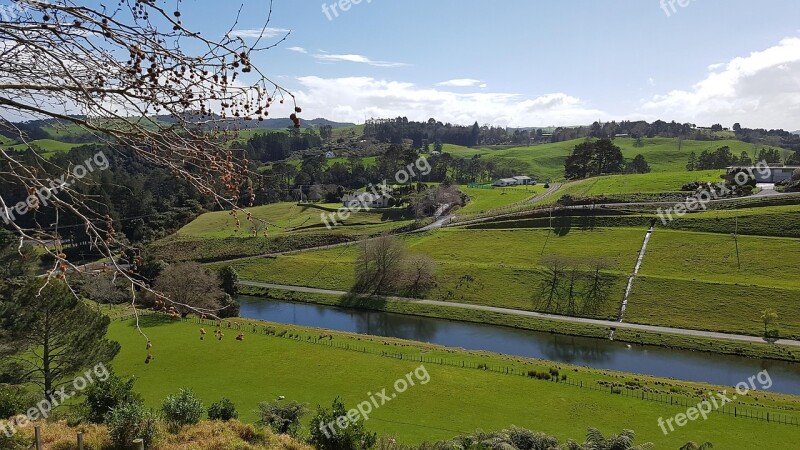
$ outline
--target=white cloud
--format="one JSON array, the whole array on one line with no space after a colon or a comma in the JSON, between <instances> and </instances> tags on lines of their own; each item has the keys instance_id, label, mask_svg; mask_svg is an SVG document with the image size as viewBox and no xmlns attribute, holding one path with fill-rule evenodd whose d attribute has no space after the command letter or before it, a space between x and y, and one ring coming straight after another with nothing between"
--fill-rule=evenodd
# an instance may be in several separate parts
<instances>
[{"instance_id":1,"label":"white cloud","mask_svg":"<svg viewBox=\"0 0 800 450\"><path fill-rule=\"evenodd\" d=\"M368 77L326 78L309 76L298 78L302 88L295 91L298 103L304 110L304 116L324 117L332 120L352 122L363 122L365 118L379 118L405 116L413 120L423 121L433 117L441 121L459 124L486 123L499 126L570 125L590 123L600 118L605 119L609 116L602 111L589 108L578 98L562 93L553 93L530 99L511 93L497 93L481 92L465 93L429 88L422 88L408 82L383 80Z\"/></svg>"},{"instance_id":2,"label":"white cloud","mask_svg":"<svg viewBox=\"0 0 800 450\"><path fill-rule=\"evenodd\" d=\"M472 79L464 78L466 79L454 79L438 83L437 86L456 87L472 87L480 85L482 83L480 80ZM486 85L484 84L482 87Z\"/></svg>"},{"instance_id":3,"label":"white cloud","mask_svg":"<svg viewBox=\"0 0 800 450\"><path fill-rule=\"evenodd\" d=\"M643 103L642 108L648 115L703 124L720 123L731 125L736 122L749 127L797 129L800 124L800 38L786 38L777 45L760 52L755 52L745 57L739 57L721 65L710 65L707 77L686 90L675 90L666 94L658 95Z\"/></svg>"},{"instance_id":4,"label":"white cloud","mask_svg":"<svg viewBox=\"0 0 800 450\"><path fill-rule=\"evenodd\" d=\"M309 52L304 48L302 47L288 47L287 50L299 53L306 54Z\"/></svg>"},{"instance_id":5,"label":"white cloud","mask_svg":"<svg viewBox=\"0 0 800 450\"><path fill-rule=\"evenodd\" d=\"M325 62L348 62L364 64L376 67L400 67L405 66L408 64L395 62L379 61L374 61L365 56L356 54L340 54L320 53L313 55L315 59Z\"/></svg>"},{"instance_id":6,"label":"white cloud","mask_svg":"<svg viewBox=\"0 0 800 450\"><path fill-rule=\"evenodd\" d=\"M649 86L656 86L656 82L655 78L651 77L649 77L647 82Z\"/></svg>"},{"instance_id":7,"label":"white cloud","mask_svg":"<svg viewBox=\"0 0 800 450\"><path fill-rule=\"evenodd\" d=\"M290 33L290 30L281 28L268 28L262 29L247 29L235 30L229 33L230 37L251 38L257 38L261 37L266 38L273 38L278 36L282 36Z\"/></svg>"}]
</instances>

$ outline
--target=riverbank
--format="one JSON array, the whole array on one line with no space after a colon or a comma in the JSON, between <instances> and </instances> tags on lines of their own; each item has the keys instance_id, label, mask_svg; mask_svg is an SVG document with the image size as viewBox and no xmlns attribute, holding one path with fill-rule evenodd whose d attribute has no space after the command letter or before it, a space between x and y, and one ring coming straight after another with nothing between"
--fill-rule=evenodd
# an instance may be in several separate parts
<instances>
[{"instance_id":1,"label":"riverbank","mask_svg":"<svg viewBox=\"0 0 800 450\"><path fill-rule=\"evenodd\" d=\"M370 310L426 317L495 325L533 331L564 335L604 339L608 338L611 328L586 324L572 323L485 311L406 302L395 300L296 292L243 285L240 289L240 294L282 300ZM656 346L675 349L740 356L751 358L791 362L800 362L800 349L779 345L728 341L705 338L618 328L614 334L614 340L631 344Z\"/></svg>"},{"instance_id":2,"label":"riverbank","mask_svg":"<svg viewBox=\"0 0 800 450\"><path fill-rule=\"evenodd\" d=\"M370 430L397 437L402 442L445 439L464 432L507 427L513 424L538 429L563 439L582 435L589 426L607 433L633 428L642 442L652 441L660 448L677 448L690 437L711 441L721 448L760 444L772 448L786 448L798 439L797 415L800 410L800 397L761 391L741 398L708 416L714 427L699 427L664 436L656 423L659 417L671 417L700 401L707 392L720 392L730 388L558 364L545 361L457 349L392 338L383 338L242 319L217 322L195 318L171 319L158 313L147 313L140 322L152 344L153 362L145 365L143 341L129 315L118 316L109 329L109 338L121 343L122 351L114 361L115 370L125 376L136 375L136 390L144 393L146 404L156 407L163 397L183 386L190 386L207 404L226 396L236 404L244 421L256 421L255 405L261 401L282 397L311 405L327 405L338 396L351 408L364 400L367 393L388 385L423 364L430 375L430 383L411 389L376 411L367 424ZM218 327L224 336L218 339L210 332ZM209 332L205 339L199 339L202 330Z\"/></svg>"}]
</instances>

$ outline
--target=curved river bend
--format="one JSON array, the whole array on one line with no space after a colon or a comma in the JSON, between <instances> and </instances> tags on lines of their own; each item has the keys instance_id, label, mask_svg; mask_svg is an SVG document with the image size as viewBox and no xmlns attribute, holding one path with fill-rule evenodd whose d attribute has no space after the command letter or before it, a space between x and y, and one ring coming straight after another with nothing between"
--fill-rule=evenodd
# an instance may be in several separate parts
<instances>
[{"instance_id":1,"label":"curved river bend","mask_svg":"<svg viewBox=\"0 0 800 450\"><path fill-rule=\"evenodd\" d=\"M558 335L483 324L460 322L374 311L350 309L330 306L279 301L241 296L241 317L278 323L321 328L368 335L399 338L473 350L481 350L525 357L529 357L588 367L728 386L733 386L767 369L773 381L771 391L800 396L800 364L671 349L651 346L629 346L624 343L606 340Z\"/></svg>"}]
</instances>

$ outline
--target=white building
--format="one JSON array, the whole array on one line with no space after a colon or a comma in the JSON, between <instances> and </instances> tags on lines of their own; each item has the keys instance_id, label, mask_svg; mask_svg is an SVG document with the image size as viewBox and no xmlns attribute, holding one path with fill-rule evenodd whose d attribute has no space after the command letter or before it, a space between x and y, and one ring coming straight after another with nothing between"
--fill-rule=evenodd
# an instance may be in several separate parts
<instances>
[{"instance_id":1,"label":"white building","mask_svg":"<svg viewBox=\"0 0 800 450\"><path fill-rule=\"evenodd\" d=\"M346 195L342 198L343 206L352 209L386 208L390 206L390 201L394 198L388 194L377 194L370 192L360 192L352 194Z\"/></svg>"},{"instance_id":2,"label":"white building","mask_svg":"<svg viewBox=\"0 0 800 450\"><path fill-rule=\"evenodd\" d=\"M493 186L500 187L515 186L519 185L517 180L513 178L505 178L507 179L502 179L498 180L493 183Z\"/></svg>"},{"instance_id":3,"label":"white building","mask_svg":"<svg viewBox=\"0 0 800 450\"><path fill-rule=\"evenodd\" d=\"M778 166L774 167L769 167L768 173L763 167L750 167L745 169L752 172L755 177L757 183L770 184L778 183L789 180L792 178L794 172L800 168L800 166ZM729 166L728 171L735 169Z\"/></svg>"},{"instance_id":4,"label":"white building","mask_svg":"<svg viewBox=\"0 0 800 450\"><path fill-rule=\"evenodd\" d=\"M325 153L325 157L328 159L332 159L336 157L335 153L333 151L329 151Z\"/></svg>"},{"instance_id":5,"label":"white building","mask_svg":"<svg viewBox=\"0 0 800 450\"><path fill-rule=\"evenodd\" d=\"M517 181L517 185L535 185L536 183L537 182L530 177L526 176L516 176L512 178Z\"/></svg>"}]
</instances>

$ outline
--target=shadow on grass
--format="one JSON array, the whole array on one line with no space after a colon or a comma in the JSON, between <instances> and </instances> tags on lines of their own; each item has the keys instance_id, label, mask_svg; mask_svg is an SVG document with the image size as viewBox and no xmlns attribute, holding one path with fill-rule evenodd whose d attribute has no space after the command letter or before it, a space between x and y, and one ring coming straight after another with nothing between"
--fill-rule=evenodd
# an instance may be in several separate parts
<instances>
[{"instance_id":1,"label":"shadow on grass","mask_svg":"<svg viewBox=\"0 0 800 450\"><path fill-rule=\"evenodd\" d=\"M172 319L166 316L158 315L155 314L151 315L139 315L139 326L142 328L150 328L178 323L181 321ZM129 319L128 325L131 327L136 327L136 322L135 318Z\"/></svg>"}]
</instances>

